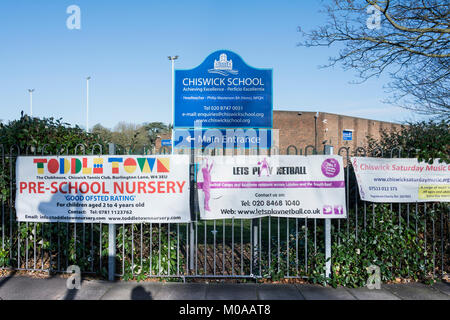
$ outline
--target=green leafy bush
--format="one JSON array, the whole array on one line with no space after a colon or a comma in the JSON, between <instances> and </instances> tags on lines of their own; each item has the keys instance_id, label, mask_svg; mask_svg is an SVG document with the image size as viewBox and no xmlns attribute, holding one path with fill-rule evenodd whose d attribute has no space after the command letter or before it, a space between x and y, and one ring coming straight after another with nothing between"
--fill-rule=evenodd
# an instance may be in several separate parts
<instances>
[{"instance_id":1,"label":"green leafy bush","mask_svg":"<svg viewBox=\"0 0 450 320\"><path fill-rule=\"evenodd\" d=\"M401 148L400 157L412 157L417 156L420 161L424 161L431 164L433 160L439 158L441 162L450 163L450 126L448 122L443 120L440 122L431 121L425 122L425 121L403 125L399 131L395 130L390 132L386 131L381 131L381 137L378 141L372 137L368 136L368 147L369 155L381 149L386 157L390 157L393 149L393 156L399 156L399 151L393 148Z\"/></svg>"},{"instance_id":2,"label":"green leafy bush","mask_svg":"<svg viewBox=\"0 0 450 320\"><path fill-rule=\"evenodd\" d=\"M343 226L338 229L336 224L332 226L332 254L331 265L332 271L330 279L325 277L326 265L324 242L324 229L322 225L317 225L317 243L315 248L313 228L307 228L307 266L304 265L304 253L305 239L304 228L298 235L298 249L294 237L295 229L289 230L291 238L288 246L286 240L280 240L279 252L276 236L272 238L271 257L269 266L268 256L263 249L262 256L263 277L276 281L284 279L287 275L306 278L310 282L322 284L328 283L333 286L360 287L366 286L369 276L368 269L371 265L380 267L381 282L394 281L398 279L407 279L411 281L417 281L430 282L434 281L433 264L433 255L437 254L438 250L434 252L429 238L427 244L425 238L433 235L425 233L425 220L422 212L410 213L409 222L405 220L405 216L391 210L390 204L374 204L374 210L371 214L370 223L366 224L361 218L355 226L354 216L355 212L350 209L348 229L345 220ZM436 206L426 212L428 224L439 219L444 206ZM299 261L295 260L299 249ZM440 257L434 256L436 262Z\"/></svg>"},{"instance_id":3,"label":"green leafy bush","mask_svg":"<svg viewBox=\"0 0 450 320\"><path fill-rule=\"evenodd\" d=\"M155 226L150 233L148 230L144 231L142 242L142 248L139 236L141 230L139 230L140 224L134 224L127 227L122 227L118 229L117 237L118 249L118 258L124 263L123 280L135 280L140 281L144 280L150 275L163 275L161 276L174 275L177 273L177 244L175 240L176 234L172 231L169 232L165 226L160 225L159 227ZM178 257L178 266L183 266L185 262L184 255L180 254ZM134 234L134 239L131 232L130 228L133 228ZM168 238L172 239L169 244Z\"/></svg>"},{"instance_id":4,"label":"green leafy bush","mask_svg":"<svg viewBox=\"0 0 450 320\"><path fill-rule=\"evenodd\" d=\"M359 232L358 237L352 232L341 231L337 236L341 238L339 242L335 240L332 246L332 284L353 287L365 286L369 276L367 269L371 264L380 267L381 277L382 282L392 281L398 278L414 280L427 280L432 272L432 265L425 247L423 229L424 225L420 223L418 234L413 228L409 227L402 217L400 223L392 218L394 213L389 210L389 205L385 204L376 206L376 223Z\"/></svg>"},{"instance_id":5,"label":"green leafy bush","mask_svg":"<svg viewBox=\"0 0 450 320\"><path fill-rule=\"evenodd\" d=\"M0 143L3 147L5 152L9 154L9 150L15 146L19 147L22 153L28 152L30 154L42 151L42 147L46 145L46 152L58 153L73 152L76 145L81 144L91 147L96 143L103 144L101 139L97 135L88 133L78 126L71 126L60 119L56 119L52 117L48 118L43 118L31 117L22 113L20 119L12 121L6 124L0 123ZM18 150L13 150L14 154ZM33 146L34 150L29 147Z\"/></svg>"},{"instance_id":6,"label":"green leafy bush","mask_svg":"<svg viewBox=\"0 0 450 320\"><path fill-rule=\"evenodd\" d=\"M4 267L9 265L9 252L5 249L0 248L0 267Z\"/></svg>"},{"instance_id":7,"label":"green leafy bush","mask_svg":"<svg viewBox=\"0 0 450 320\"><path fill-rule=\"evenodd\" d=\"M100 152L100 145L105 152L105 144L97 135L88 133L78 126L71 126L60 119L31 117L22 113L20 119L0 124L0 152L5 155L11 154L12 156L2 157L0 176L0 201L14 209L14 199L11 193L10 186L14 184L15 168L15 155L52 154L74 154L76 148L77 154L90 153L95 145L94 153ZM80 265L83 271L88 264L85 260L85 254L81 236L73 238L73 225L63 224L25 223L17 223L14 211L5 210L5 225L1 226L2 230L13 236L10 242L8 237L0 257L0 262L9 267L28 267L35 265L51 269L56 267L56 260L58 259L63 269L64 262ZM99 231L95 230L93 234L98 235Z\"/></svg>"}]
</instances>

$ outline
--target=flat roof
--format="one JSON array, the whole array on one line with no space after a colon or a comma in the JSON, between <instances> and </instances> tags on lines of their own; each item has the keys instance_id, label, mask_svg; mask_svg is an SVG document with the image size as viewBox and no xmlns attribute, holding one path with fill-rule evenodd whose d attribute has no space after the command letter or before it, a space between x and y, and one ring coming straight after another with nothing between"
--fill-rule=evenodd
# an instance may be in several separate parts
<instances>
[{"instance_id":1,"label":"flat roof","mask_svg":"<svg viewBox=\"0 0 450 320\"><path fill-rule=\"evenodd\" d=\"M273 110L274 114L276 112L294 113L298 114L299 112L304 113L309 113L314 114L318 112L320 113L338 116L342 116L352 118L364 120L381 122L394 124L403 125L403 123L388 121L378 120L365 118L352 116L348 115L332 113L328 112L316 111L304 111L300 110L296 111L288 110Z\"/></svg>"}]
</instances>

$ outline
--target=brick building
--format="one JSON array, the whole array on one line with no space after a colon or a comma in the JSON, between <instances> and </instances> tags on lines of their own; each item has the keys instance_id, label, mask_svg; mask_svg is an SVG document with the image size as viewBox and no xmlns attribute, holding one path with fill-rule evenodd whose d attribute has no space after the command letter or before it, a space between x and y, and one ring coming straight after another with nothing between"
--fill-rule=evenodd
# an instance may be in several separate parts
<instances>
[{"instance_id":1,"label":"brick building","mask_svg":"<svg viewBox=\"0 0 450 320\"><path fill-rule=\"evenodd\" d=\"M321 112L274 111L273 116L273 129L279 129L279 145L281 153L286 150L289 145L299 146L303 148L308 145L315 145L316 142L319 153L323 148L324 141L327 145L332 145L336 153L340 147L349 147L352 151L359 147L365 147L367 140L367 136L369 135L376 139L380 137L380 131L390 131L394 129L400 129L401 125L395 123L373 120L329 113Z\"/></svg>"},{"instance_id":2,"label":"brick building","mask_svg":"<svg viewBox=\"0 0 450 320\"><path fill-rule=\"evenodd\" d=\"M400 129L400 124L354 117L322 112L290 111L273 111L273 120L274 138L273 145L279 145L280 150L280 154L285 154L289 145L293 145L304 149L308 144L313 146L317 143L319 154L323 149L323 144L325 143L333 146L336 153L340 147L348 147L352 150L366 145L368 135L379 139L381 131L390 131L394 129ZM161 139L170 139L172 134L166 134L156 141L156 147L158 151L161 146ZM294 153L293 148L289 153Z\"/></svg>"}]
</instances>

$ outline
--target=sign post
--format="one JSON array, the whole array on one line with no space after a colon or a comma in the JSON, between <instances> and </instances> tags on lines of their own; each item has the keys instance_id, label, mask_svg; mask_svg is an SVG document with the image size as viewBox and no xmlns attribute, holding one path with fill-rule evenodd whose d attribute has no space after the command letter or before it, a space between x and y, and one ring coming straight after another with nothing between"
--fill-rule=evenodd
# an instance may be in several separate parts
<instances>
[{"instance_id":1,"label":"sign post","mask_svg":"<svg viewBox=\"0 0 450 320\"><path fill-rule=\"evenodd\" d=\"M197 180L195 166L195 150L200 150L206 147L211 148L248 148L255 147L270 148L272 140L271 131L258 129L272 129L273 124L272 69L265 69L253 68L246 64L240 56L233 52L226 50L219 50L211 54L196 68L185 70L175 70L174 85L174 108L173 121L175 133L172 137L173 149L178 148L190 149L190 183L191 187L190 200L191 221L196 221ZM253 255L252 268L256 270L258 255L258 222L252 218L253 245L252 250ZM190 222L190 228L189 269L194 270L194 251L195 247L194 222Z\"/></svg>"},{"instance_id":2,"label":"sign post","mask_svg":"<svg viewBox=\"0 0 450 320\"><path fill-rule=\"evenodd\" d=\"M110 281L114 281L115 277L115 269L116 247L116 225L114 224L109 224L108 227L108 280ZM114 156L115 152L115 144L111 143L109 143L109 154Z\"/></svg>"},{"instance_id":3,"label":"sign post","mask_svg":"<svg viewBox=\"0 0 450 320\"><path fill-rule=\"evenodd\" d=\"M330 278L331 276L331 219L327 218L326 220L325 218L325 255L326 265L325 274L326 278ZM329 145L325 145L324 148L324 154L328 155L332 155L333 153L333 147Z\"/></svg>"},{"instance_id":4,"label":"sign post","mask_svg":"<svg viewBox=\"0 0 450 320\"><path fill-rule=\"evenodd\" d=\"M252 248L253 252L253 262L252 260L253 268L253 275L256 276L256 271L258 263L258 255L259 239L258 226L260 222L260 218L254 218L253 220L252 218L253 238L253 244Z\"/></svg>"},{"instance_id":5,"label":"sign post","mask_svg":"<svg viewBox=\"0 0 450 320\"><path fill-rule=\"evenodd\" d=\"M189 268L192 272L194 269L195 240L194 227L194 223L197 219L195 201L195 196L196 190L195 183L196 185L195 168L195 156L194 149L190 149L190 177L189 175L190 182L190 207L191 221L189 225L190 226L189 256Z\"/></svg>"}]
</instances>

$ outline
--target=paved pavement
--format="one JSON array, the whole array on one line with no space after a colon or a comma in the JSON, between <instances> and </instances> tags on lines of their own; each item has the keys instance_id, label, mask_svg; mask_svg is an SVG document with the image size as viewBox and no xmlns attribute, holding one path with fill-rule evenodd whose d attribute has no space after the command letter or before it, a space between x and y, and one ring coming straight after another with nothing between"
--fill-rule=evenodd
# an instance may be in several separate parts
<instances>
[{"instance_id":1,"label":"paved pavement","mask_svg":"<svg viewBox=\"0 0 450 320\"><path fill-rule=\"evenodd\" d=\"M404 284L386 284L379 290L370 290L366 288L360 288L354 289L341 287L337 289L309 284L255 284L249 283L241 284L219 283L173 283L151 282L111 282L95 280L83 281L79 290L66 290L66 279L58 276L42 279L16 275L7 277L0 277L0 298L4 300L43 300L50 299L55 300L59 299L64 300L115 300L119 299L150 300L450 300L450 283L437 283L431 286L418 283Z\"/></svg>"}]
</instances>

